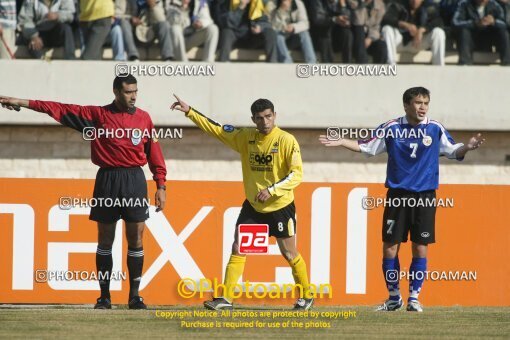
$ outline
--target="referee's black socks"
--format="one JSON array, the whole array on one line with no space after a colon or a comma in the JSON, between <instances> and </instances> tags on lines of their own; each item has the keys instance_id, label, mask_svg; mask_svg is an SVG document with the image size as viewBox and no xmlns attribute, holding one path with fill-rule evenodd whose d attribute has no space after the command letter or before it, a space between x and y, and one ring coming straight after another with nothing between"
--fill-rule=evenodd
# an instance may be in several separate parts
<instances>
[{"instance_id":1,"label":"referee's black socks","mask_svg":"<svg viewBox=\"0 0 510 340\"><path fill-rule=\"evenodd\" d=\"M101 297L110 298L110 278L113 264L112 255L112 248L102 248L98 246L96 253L96 267L98 274L99 283L101 291Z\"/></svg>"},{"instance_id":2,"label":"referee's black socks","mask_svg":"<svg viewBox=\"0 0 510 340\"><path fill-rule=\"evenodd\" d=\"M129 273L130 283L130 287L129 300L134 297L139 295L139 288L142 272L143 267L144 255L143 247L138 248L134 248L128 247L127 262L128 269Z\"/></svg>"}]
</instances>

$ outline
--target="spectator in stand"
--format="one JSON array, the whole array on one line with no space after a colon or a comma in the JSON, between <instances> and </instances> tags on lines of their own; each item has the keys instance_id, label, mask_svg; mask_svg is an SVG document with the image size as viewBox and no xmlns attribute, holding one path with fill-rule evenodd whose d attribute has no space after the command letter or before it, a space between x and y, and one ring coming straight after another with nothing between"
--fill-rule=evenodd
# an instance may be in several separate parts
<instances>
[{"instance_id":1,"label":"spectator in stand","mask_svg":"<svg viewBox=\"0 0 510 340\"><path fill-rule=\"evenodd\" d=\"M362 64L368 63L368 54L372 56L373 63L378 64L383 64L387 63L387 47L385 42L382 38L381 32L381 22L385 13L385 6L383 0L348 0L354 12L352 28L353 36L353 54L357 63Z\"/></svg>"},{"instance_id":2,"label":"spectator in stand","mask_svg":"<svg viewBox=\"0 0 510 340\"><path fill-rule=\"evenodd\" d=\"M210 11L210 0L174 0L169 0L166 7L167 19L170 23L176 57L177 60L188 62L187 51L196 46L204 45L202 56L202 60L209 63L214 62L219 36L219 29L213 22Z\"/></svg>"},{"instance_id":3,"label":"spectator in stand","mask_svg":"<svg viewBox=\"0 0 510 340\"><path fill-rule=\"evenodd\" d=\"M473 64L473 60L472 55L474 48L492 47L495 44L500 55L502 65L509 65L510 61L510 50L509 35L505 20L503 8L494 0L463 0L459 5L453 19L453 25L457 31L458 39L459 65L469 65Z\"/></svg>"},{"instance_id":4,"label":"spectator in stand","mask_svg":"<svg viewBox=\"0 0 510 340\"><path fill-rule=\"evenodd\" d=\"M108 39L107 39L110 43L112 49L113 55L113 59L117 61L125 61L126 59L125 55L125 51L123 39L123 35L119 20L115 19L114 23L112 24Z\"/></svg>"},{"instance_id":5,"label":"spectator in stand","mask_svg":"<svg viewBox=\"0 0 510 340\"><path fill-rule=\"evenodd\" d=\"M331 29L333 25L332 13L329 10L328 0L310 0L306 2L307 6L308 15L310 22L310 31L314 45L318 47L322 63L333 63L333 54L331 36Z\"/></svg>"},{"instance_id":6,"label":"spectator in stand","mask_svg":"<svg viewBox=\"0 0 510 340\"><path fill-rule=\"evenodd\" d=\"M316 63L317 61L313 45L309 31L309 21L304 3L300 0L277 0L276 7L272 1L267 6L271 20L272 26L277 33L277 45L278 61L284 63L292 63L293 61L289 52L288 45L291 48L300 47L302 51L306 63Z\"/></svg>"},{"instance_id":7,"label":"spectator in stand","mask_svg":"<svg viewBox=\"0 0 510 340\"><path fill-rule=\"evenodd\" d=\"M508 29L510 30L510 0L497 0L498 4L503 8L504 12L505 23L506 23Z\"/></svg>"},{"instance_id":8,"label":"spectator in stand","mask_svg":"<svg viewBox=\"0 0 510 340\"><path fill-rule=\"evenodd\" d=\"M332 63L334 58L333 49L342 51L342 62L347 63L352 62L352 52L353 36L351 30L351 25L353 13L346 0L312 0L309 4L309 15L312 26L312 35L318 44L322 62L327 63Z\"/></svg>"},{"instance_id":9,"label":"spectator in stand","mask_svg":"<svg viewBox=\"0 0 510 340\"><path fill-rule=\"evenodd\" d=\"M110 31L104 43L110 44L113 54L113 59L117 61L126 61L125 53L122 30L120 26L120 19L118 18L117 7L117 3L123 0L113 0L115 8ZM85 49L85 43L83 35L83 31L79 30L79 35L80 47L82 54ZM77 10L75 14L75 21L78 22L80 5L78 0L74 0L75 6ZM103 50L101 46L100 51ZM102 55L101 51L99 55Z\"/></svg>"},{"instance_id":10,"label":"spectator in stand","mask_svg":"<svg viewBox=\"0 0 510 340\"><path fill-rule=\"evenodd\" d=\"M80 16L79 18L85 45L81 58L85 60L100 60L102 57L102 48L110 32L113 21L114 11L114 5L112 1L102 0L80 0Z\"/></svg>"},{"instance_id":11,"label":"spectator in stand","mask_svg":"<svg viewBox=\"0 0 510 340\"><path fill-rule=\"evenodd\" d=\"M64 47L64 58L70 60L75 59L75 47L72 29L70 25L73 20L73 16L75 11L73 0L24 0L18 19L21 30L21 39L27 46L32 57L38 59L42 58L43 47Z\"/></svg>"},{"instance_id":12,"label":"spectator in stand","mask_svg":"<svg viewBox=\"0 0 510 340\"><path fill-rule=\"evenodd\" d=\"M237 41L240 46L247 47L256 48L264 46L267 62L277 62L276 39L276 33L272 28L265 10L266 0L215 0L216 4L214 10L214 15L216 22L220 28L219 53L219 61L225 62L230 60L230 53Z\"/></svg>"},{"instance_id":13,"label":"spectator in stand","mask_svg":"<svg viewBox=\"0 0 510 340\"><path fill-rule=\"evenodd\" d=\"M121 19L121 23L126 51L128 56L128 60L135 61L140 59L138 50L135 43L133 28L140 26L145 26L148 28L147 33L146 42L151 43L154 37L158 39L160 50L162 60L168 61L174 59L174 52L170 26L166 19L162 2L158 0L120 0L118 7L118 12ZM152 33L155 36L151 37Z\"/></svg>"},{"instance_id":14,"label":"spectator in stand","mask_svg":"<svg viewBox=\"0 0 510 340\"><path fill-rule=\"evenodd\" d=\"M450 27L452 26L452 22L453 16L457 8L459 3L462 0L440 0L439 4L440 8L440 13L444 23L445 27Z\"/></svg>"},{"instance_id":15,"label":"spectator in stand","mask_svg":"<svg viewBox=\"0 0 510 340\"><path fill-rule=\"evenodd\" d=\"M432 65L444 65L445 61L445 46L446 36L442 26L443 25L438 6L436 3L426 2L423 0L408 0L407 5L403 5L396 2L392 2L387 5L386 13L382 21L383 28L382 33L388 49L388 61L391 65L396 63L396 56L397 52L409 52L416 53L422 50L431 48L432 52Z\"/></svg>"},{"instance_id":16,"label":"spectator in stand","mask_svg":"<svg viewBox=\"0 0 510 340\"><path fill-rule=\"evenodd\" d=\"M113 54L113 59L117 61L126 61L126 56L124 44L123 34L121 26L121 20L120 18L121 14L119 11L119 3L125 0L113 0L115 8L114 11L114 16L113 20L109 34L108 40L111 46Z\"/></svg>"},{"instance_id":17,"label":"spectator in stand","mask_svg":"<svg viewBox=\"0 0 510 340\"><path fill-rule=\"evenodd\" d=\"M11 0L0 0L0 59L12 59L14 55L15 51L15 47L16 13L16 3Z\"/></svg>"}]
</instances>

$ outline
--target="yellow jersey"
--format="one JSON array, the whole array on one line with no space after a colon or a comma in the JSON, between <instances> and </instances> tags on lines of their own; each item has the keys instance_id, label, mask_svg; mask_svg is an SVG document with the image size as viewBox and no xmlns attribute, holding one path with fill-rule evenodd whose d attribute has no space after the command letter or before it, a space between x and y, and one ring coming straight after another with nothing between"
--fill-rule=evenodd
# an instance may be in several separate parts
<instances>
[{"instance_id":1,"label":"yellow jersey","mask_svg":"<svg viewBox=\"0 0 510 340\"><path fill-rule=\"evenodd\" d=\"M236 128L230 125L222 125L206 117L191 107L186 116L192 120L200 129L219 140L240 154L242 166L244 188L247 199L256 211L266 213L281 209L294 201L293 189L301 183L303 174L300 148L294 136L275 126L268 135L261 134L256 128ZM265 202L255 201L256 195L267 187L272 196Z\"/></svg>"},{"instance_id":2,"label":"yellow jersey","mask_svg":"<svg viewBox=\"0 0 510 340\"><path fill-rule=\"evenodd\" d=\"M96 20L114 16L114 2L110 0L80 0L80 15L79 20L85 22L95 21Z\"/></svg>"}]
</instances>

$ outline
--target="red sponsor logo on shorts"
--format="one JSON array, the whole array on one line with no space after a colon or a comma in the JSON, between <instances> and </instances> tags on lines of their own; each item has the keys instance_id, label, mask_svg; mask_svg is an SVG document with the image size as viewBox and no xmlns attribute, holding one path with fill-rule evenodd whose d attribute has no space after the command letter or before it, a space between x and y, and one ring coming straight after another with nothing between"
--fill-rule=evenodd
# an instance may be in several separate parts
<instances>
[{"instance_id":1,"label":"red sponsor logo on shorts","mask_svg":"<svg viewBox=\"0 0 510 340\"><path fill-rule=\"evenodd\" d=\"M269 230L269 226L266 224L241 224L238 229L239 251L240 254L264 254L268 253Z\"/></svg>"}]
</instances>

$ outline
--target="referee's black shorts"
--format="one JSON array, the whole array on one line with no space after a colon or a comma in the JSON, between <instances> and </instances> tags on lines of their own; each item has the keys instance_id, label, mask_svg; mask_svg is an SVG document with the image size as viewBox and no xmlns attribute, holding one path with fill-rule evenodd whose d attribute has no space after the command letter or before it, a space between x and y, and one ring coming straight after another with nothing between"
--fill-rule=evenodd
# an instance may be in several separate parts
<instances>
[{"instance_id":1,"label":"referee's black shorts","mask_svg":"<svg viewBox=\"0 0 510 340\"><path fill-rule=\"evenodd\" d=\"M143 170L139 167L134 167L130 168L100 168L96 176L93 196L96 200L97 204L91 208L89 219L97 222L106 223L114 223L121 219L127 222L143 222L149 218L149 210L147 196L147 184ZM103 201L103 205L98 203Z\"/></svg>"},{"instance_id":2,"label":"referee's black shorts","mask_svg":"<svg viewBox=\"0 0 510 340\"><path fill-rule=\"evenodd\" d=\"M420 192L414 192L398 189L389 189L386 197L392 204L385 204L385 208L383 217L382 234L383 242L394 243L407 242L409 232L412 242L424 245L435 243L435 224L436 206L431 204L423 206L421 203L435 201L436 195L435 190Z\"/></svg>"},{"instance_id":3,"label":"referee's black shorts","mask_svg":"<svg viewBox=\"0 0 510 340\"><path fill-rule=\"evenodd\" d=\"M243 203L241 211L236 224L236 228L241 224L269 224L269 236L274 236L278 238L292 237L296 232L296 215L294 202L292 202L286 206L278 210L272 212L264 213L257 212L251 205L247 199Z\"/></svg>"}]
</instances>

